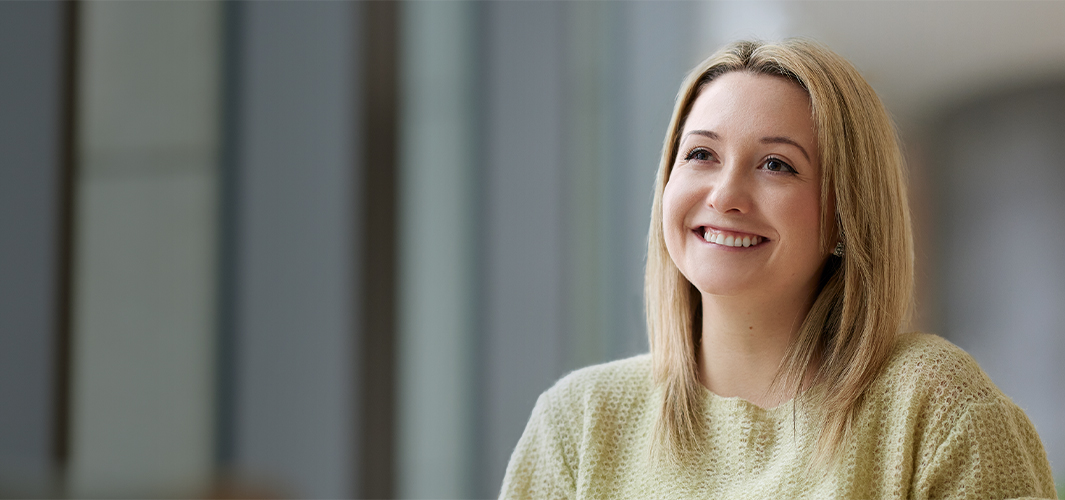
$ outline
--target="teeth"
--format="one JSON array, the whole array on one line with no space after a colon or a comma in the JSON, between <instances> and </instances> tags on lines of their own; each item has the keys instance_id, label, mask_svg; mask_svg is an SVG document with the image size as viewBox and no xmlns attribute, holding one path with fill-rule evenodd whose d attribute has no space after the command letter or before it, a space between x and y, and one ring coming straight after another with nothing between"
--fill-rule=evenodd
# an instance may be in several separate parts
<instances>
[{"instance_id":1,"label":"teeth","mask_svg":"<svg viewBox=\"0 0 1065 500\"><path fill-rule=\"evenodd\" d=\"M724 246L737 247L748 247L756 245L762 242L762 238L758 236L748 236L738 237L730 235L718 234L713 234L710 230L706 230L703 235L704 240L708 242Z\"/></svg>"}]
</instances>

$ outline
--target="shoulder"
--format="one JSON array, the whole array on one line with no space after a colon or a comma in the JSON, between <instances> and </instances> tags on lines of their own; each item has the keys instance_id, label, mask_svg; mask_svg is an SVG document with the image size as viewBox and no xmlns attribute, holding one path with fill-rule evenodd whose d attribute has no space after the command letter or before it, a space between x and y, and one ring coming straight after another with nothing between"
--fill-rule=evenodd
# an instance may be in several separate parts
<instances>
[{"instance_id":1,"label":"shoulder","mask_svg":"<svg viewBox=\"0 0 1065 500\"><path fill-rule=\"evenodd\" d=\"M869 396L873 407L879 407L881 432L894 431L899 436L910 435L913 448L909 454L916 458L914 491L923 493L915 496L948 497L1010 498L1030 495L1053 496L1053 483L1044 450L1034 427L1021 409L999 390L971 356L945 339L929 334L906 334L898 338L891 356Z\"/></svg>"},{"instance_id":2,"label":"shoulder","mask_svg":"<svg viewBox=\"0 0 1065 500\"><path fill-rule=\"evenodd\" d=\"M652 377L650 355L646 354L629 358L579 369L563 377L538 398L533 417L554 430L562 441L578 442L585 436L612 432L619 427L643 420L640 416L647 413L654 400L652 396L654 389Z\"/></svg>"},{"instance_id":3,"label":"shoulder","mask_svg":"<svg viewBox=\"0 0 1065 500\"><path fill-rule=\"evenodd\" d=\"M501 497L512 498L550 498L570 496L577 483L577 476L583 462L582 457L590 451L584 448L589 442L602 443L609 440L602 438L625 426L634 412L646 412L642 402L649 401L648 395L652 388L650 355L643 355L580 369L563 377L539 397L524 431L511 457ZM553 493L542 494L545 490Z\"/></svg>"},{"instance_id":4,"label":"shoulder","mask_svg":"<svg viewBox=\"0 0 1065 500\"><path fill-rule=\"evenodd\" d=\"M927 399L944 404L966 406L976 403L994 403L1008 401L970 355L945 339L931 334L910 333L899 336L877 383L878 389L899 397Z\"/></svg>"},{"instance_id":5,"label":"shoulder","mask_svg":"<svg viewBox=\"0 0 1065 500\"><path fill-rule=\"evenodd\" d=\"M605 406L612 406L637 399L644 399L654 390L651 371L651 358L649 354L642 354L633 357L578 369L563 377L541 396L541 403L573 410L603 410Z\"/></svg>"},{"instance_id":6,"label":"shoulder","mask_svg":"<svg viewBox=\"0 0 1065 500\"><path fill-rule=\"evenodd\" d=\"M863 397L862 411L872 428L891 428L895 434L915 436L917 443L931 447L938 446L956 426L963 424L969 412L1004 414L1011 414L1017 411L1016 406L999 390L971 356L945 339L934 335L910 333L898 337L892 352L880 373Z\"/></svg>"},{"instance_id":7,"label":"shoulder","mask_svg":"<svg viewBox=\"0 0 1065 500\"><path fill-rule=\"evenodd\" d=\"M975 361L964 351L947 340L936 335L925 333L906 333L897 337L888 362L889 366L894 365L910 369L915 368L931 368L945 366L953 368L968 365L976 366ZM922 369L918 371L935 371Z\"/></svg>"}]
</instances>

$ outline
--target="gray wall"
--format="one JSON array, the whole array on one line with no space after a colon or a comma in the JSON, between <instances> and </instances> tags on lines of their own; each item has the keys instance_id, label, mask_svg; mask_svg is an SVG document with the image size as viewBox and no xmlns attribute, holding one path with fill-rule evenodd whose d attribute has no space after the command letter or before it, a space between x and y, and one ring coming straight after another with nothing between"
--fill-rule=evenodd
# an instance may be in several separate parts
<instances>
[{"instance_id":1,"label":"gray wall","mask_svg":"<svg viewBox=\"0 0 1065 500\"><path fill-rule=\"evenodd\" d=\"M361 337L360 252L367 244L362 212L366 77L366 4L330 2L104 2L82 4L79 89L80 139L71 407L70 494L192 495L222 478L234 478L270 493L298 497L347 497L365 490L360 400L366 397ZM426 2L401 5L400 94L396 493L411 498L493 497L537 396L571 369L645 351L641 278L653 176L673 98L684 72L725 38L761 33L819 35L866 70L893 109L936 115L944 103L980 90L960 84L985 74L1031 76L1029 59L1016 58L1018 71L1003 71L983 56L1056 45L1061 30L1014 30L1010 44L952 59L960 65L916 82L906 70L922 53L904 47L959 50L914 36L899 46L897 23L876 23L883 18L926 23L925 35L943 37L941 22L967 12L994 21L1006 15L998 4L859 4L763 2L750 10L741 3L641 2ZM1065 438L1056 428L1061 340L1062 269L1054 261L1065 239L1060 224L1062 91L1046 88L984 96L936 123L946 153L929 164L940 219L942 330L976 357L1004 391L1029 412L1057 466L1065 459ZM62 119L59 3L0 3L0 143L8 161L0 167L0 456L0 491L44 492L55 464L52 389L56 377L58 184ZM1028 18L1052 25L1062 7L1041 3L1005 27L1023 26ZM852 23L828 22L851 13L869 21L855 37ZM1059 70L1052 53L1038 65L1044 76ZM983 40L955 36L966 47Z\"/></svg>"},{"instance_id":2,"label":"gray wall","mask_svg":"<svg viewBox=\"0 0 1065 500\"><path fill-rule=\"evenodd\" d=\"M253 491L298 497L348 497L357 491L356 265L357 251L359 10L355 3L250 2L226 6L215 2L85 3L79 21L79 178L76 214L70 493L74 495L188 496L201 494L221 480L249 484Z\"/></svg>"},{"instance_id":3,"label":"gray wall","mask_svg":"<svg viewBox=\"0 0 1065 500\"><path fill-rule=\"evenodd\" d=\"M59 306L60 220L63 138L64 18L62 5L56 2L0 2L0 151L3 157L0 167L0 486L0 495L44 495L58 462L54 452L56 417L55 399L57 340L60 314Z\"/></svg>"},{"instance_id":4,"label":"gray wall","mask_svg":"<svg viewBox=\"0 0 1065 500\"><path fill-rule=\"evenodd\" d=\"M646 351L642 306L642 274L654 171L677 85L694 60L690 54L691 31L677 20L689 20L692 6L684 3L566 3L550 2L454 3L411 3L404 8L403 141L401 149L401 243L399 495L412 498L496 497L506 465L538 395L569 370Z\"/></svg>"},{"instance_id":5,"label":"gray wall","mask_svg":"<svg viewBox=\"0 0 1065 500\"><path fill-rule=\"evenodd\" d=\"M647 351L642 306L642 278L653 178L666 125L679 82L692 63L689 4L605 3L492 3L486 12L484 203L482 303L482 472L478 495L496 495L508 459L539 394L569 370Z\"/></svg>"},{"instance_id":6,"label":"gray wall","mask_svg":"<svg viewBox=\"0 0 1065 500\"><path fill-rule=\"evenodd\" d=\"M235 9L234 44L232 141L229 209L233 218L227 252L232 271L228 299L232 307L231 356L222 363L232 363L232 405L223 417L232 449L225 462L238 477L281 494L304 498L337 498L354 496L359 483L356 464L357 392L356 293L359 232L357 212L359 141L359 5L339 2L248 2Z\"/></svg>"},{"instance_id":7,"label":"gray wall","mask_svg":"<svg viewBox=\"0 0 1065 500\"><path fill-rule=\"evenodd\" d=\"M998 386L1027 412L1044 442L1053 468L1060 473L1065 464L1065 432L1060 424L1065 405L1060 388L1065 381L1065 306L1065 262L1062 251L1065 241L1065 85L1013 90L973 100L943 119L936 163L938 263L942 273L939 292L943 306L941 321L946 336L973 355Z\"/></svg>"},{"instance_id":8,"label":"gray wall","mask_svg":"<svg viewBox=\"0 0 1065 500\"><path fill-rule=\"evenodd\" d=\"M481 303L483 373L481 382L482 422L482 485L478 492L484 498L497 489L511 451L538 394L551 385L563 369L564 345L564 303L563 148L563 44L565 3L488 3L486 16L485 150L482 249L484 260Z\"/></svg>"}]
</instances>

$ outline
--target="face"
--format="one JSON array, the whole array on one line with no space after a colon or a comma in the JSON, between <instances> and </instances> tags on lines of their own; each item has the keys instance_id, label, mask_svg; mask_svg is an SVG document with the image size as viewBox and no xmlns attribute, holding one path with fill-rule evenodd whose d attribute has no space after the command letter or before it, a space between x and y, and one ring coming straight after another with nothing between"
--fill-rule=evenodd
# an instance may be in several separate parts
<instances>
[{"instance_id":1,"label":"face","mask_svg":"<svg viewBox=\"0 0 1065 500\"><path fill-rule=\"evenodd\" d=\"M664 236L669 254L683 275L705 295L726 295L771 298L812 298L821 268L830 250L822 247L820 235L820 170L815 129L808 94L795 83L779 77L733 72L718 77L701 90L684 125L676 158L663 194L663 218Z\"/></svg>"}]
</instances>

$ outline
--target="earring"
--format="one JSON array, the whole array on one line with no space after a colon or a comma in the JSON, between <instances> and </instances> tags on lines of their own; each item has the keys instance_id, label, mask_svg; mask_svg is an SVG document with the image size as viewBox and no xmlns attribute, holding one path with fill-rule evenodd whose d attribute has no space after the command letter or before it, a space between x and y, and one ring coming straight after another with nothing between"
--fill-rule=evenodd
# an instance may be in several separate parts
<instances>
[{"instance_id":1,"label":"earring","mask_svg":"<svg viewBox=\"0 0 1065 500\"><path fill-rule=\"evenodd\" d=\"M835 248L832 253L835 256L841 258L844 256L845 246L842 240L837 243Z\"/></svg>"}]
</instances>

